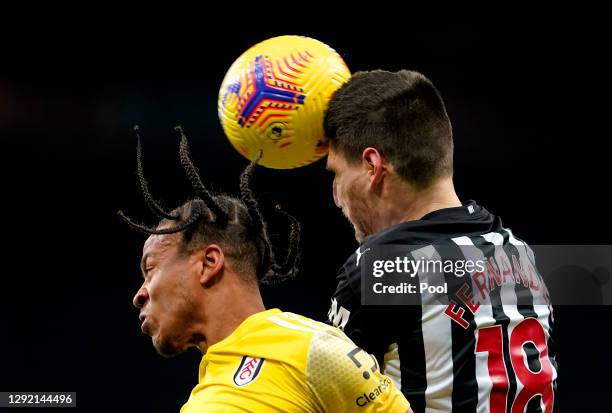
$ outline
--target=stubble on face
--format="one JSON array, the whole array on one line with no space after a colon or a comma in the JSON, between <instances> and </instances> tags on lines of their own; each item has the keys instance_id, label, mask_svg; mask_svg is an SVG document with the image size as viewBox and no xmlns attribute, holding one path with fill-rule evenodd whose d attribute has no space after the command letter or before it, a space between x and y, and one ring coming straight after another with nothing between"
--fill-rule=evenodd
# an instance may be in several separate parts
<instances>
[{"instance_id":1,"label":"stubble on face","mask_svg":"<svg viewBox=\"0 0 612 413\"><path fill-rule=\"evenodd\" d=\"M160 328L152 338L153 345L158 353L165 357L171 357L182 353L191 347L195 346L200 338L195 333L189 320L192 320L195 308L190 296L184 293L182 293L173 299L168 311L171 315L167 318L164 328Z\"/></svg>"},{"instance_id":2,"label":"stubble on face","mask_svg":"<svg viewBox=\"0 0 612 413\"><path fill-rule=\"evenodd\" d=\"M360 166L348 162L342 154L330 148L327 164L327 169L335 174L333 191L334 195L334 201L353 228L356 240L361 243L364 238L368 235L369 231L368 218L371 213L368 206L365 191L367 191L367 185L362 182L363 178Z\"/></svg>"},{"instance_id":3,"label":"stubble on face","mask_svg":"<svg viewBox=\"0 0 612 413\"><path fill-rule=\"evenodd\" d=\"M354 230L354 235L356 239L360 244L367 235L367 229L368 227L366 219L369 213L367 205L361 195L355 191L349 190L347 195L350 205L342 209L343 214L351 224Z\"/></svg>"}]
</instances>

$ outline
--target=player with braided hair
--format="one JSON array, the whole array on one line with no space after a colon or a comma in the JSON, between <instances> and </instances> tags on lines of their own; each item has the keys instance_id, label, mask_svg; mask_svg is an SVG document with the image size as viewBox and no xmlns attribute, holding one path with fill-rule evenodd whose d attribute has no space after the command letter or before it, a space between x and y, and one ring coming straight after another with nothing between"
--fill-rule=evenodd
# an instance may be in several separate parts
<instances>
[{"instance_id":1,"label":"player with braided hair","mask_svg":"<svg viewBox=\"0 0 612 413\"><path fill-rule=\"evenodd\" d=\"M141 140L136 125L137 139L137 173L145 202L151 211L162 220L157 228L151 228L136 223L119 211L119 216L134 228L148 234L168 234L184 232L183 242L188 246L197 248L205 239L200 235L212 232L211 238L234 238L227 246L241 244L241 237L255 249L254 253L245 256L245 260L259 257L254 275L263 283L272 283L291 276L296 272L300 227L299 222L292 216L277 206L277 212L285 216L290 224L290 232L287 257L283 264L279 264L275 261L265 222L250 187L251 179L260 156L245 169L240 178L241 199L222 195L214 196L205 188L189 154L188 141L179 125L176 129L181 135L179 154L181 163L197 197L171 212L166 212L151 196L143 170Z\"/></svg>"},{"instance_id":2,"label":"player with braided hair","mask_svg":"<svg viewBox=\"0 0 612 413\"><path fill-rule=\"evenodd\" d=\"M164 356L172 356L195 346L204 354L199 369L199 380L181 413L222 412L410 412L408 402L388 377L382 375L375 358L357 347L338 329L280 309L265 310L258 284L278 282L294 275L298 258L300 225L294 217L277 207L289 223L289 242L284 260L278 261L268 235L265 221L251 189L251 181L258 159L247 166L240 178L240 199L223 194L213 194L206 189L190 157L188 143L182 129L178 127L181 138L179 154L181 163L195 192L195 197L172 211L166 211L152 197L142 168L142 147L139 135L137 149L137 171L145 203L160 220L158 226L150 227L137 223L120 212L120 216L132 227L149 235L143 249L141 264L144 281L134 298L134 305L139 309L143 333L151 336L156 350Z\"/></svg>"}]
</instances>

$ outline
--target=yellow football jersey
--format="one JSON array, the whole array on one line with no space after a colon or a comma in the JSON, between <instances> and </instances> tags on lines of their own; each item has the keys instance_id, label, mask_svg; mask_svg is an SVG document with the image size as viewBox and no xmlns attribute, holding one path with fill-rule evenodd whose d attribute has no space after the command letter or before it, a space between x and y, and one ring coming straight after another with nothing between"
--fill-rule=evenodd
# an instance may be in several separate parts
<instances>
[{"instance_id":1,"label":"yellow football jersey","mask_svg":"<svg viewBox=\"0 0 612 413\"><path fill-rule=\"evenodd\" d=\"M273 309L251 315L227 338L209 347L200 364L199 381L180 413L229 412L254 412L258 413L275 412L382 412L405 413L409 407L409 403L394 385L392 380L382 374L374 357L360 349L340 330L296 314Z\"/></svg>"}]
</instances>

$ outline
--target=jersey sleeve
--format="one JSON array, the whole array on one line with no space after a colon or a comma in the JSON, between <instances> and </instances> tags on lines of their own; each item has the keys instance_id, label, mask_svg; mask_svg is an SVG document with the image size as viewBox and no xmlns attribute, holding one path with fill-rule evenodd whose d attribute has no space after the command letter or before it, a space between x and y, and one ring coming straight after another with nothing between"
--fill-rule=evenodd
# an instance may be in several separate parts
<instances>
[{"instance_id":1,"label":"jersey sleeve","mask_svg":"<svg viewBox=\"0 0 612 413\"><path fill-rule=\"evenodd\" d=\"M354 253L339 270L337 276L337 286L333 296L328 314L329 323L343 330L348 337L360 347L376 356L379 362L382 363L384 355L392 344L398 340L396 328L393 324L393 320L397 320L399 316L397 308L373 305L361 306L361 269L359 265L362 261L357 259L357 253ZM402 319L406 318L407 314L402 314ZM363 245L361 250L368 250ZM401 312L406 312L403 308Z\"/></svg>"},{"instance_id":2,"label":"jersey sleeve","mask_svg":"<svg viewBox=\"0 0 612 413\"><path fill-rule=\"evenodd\" d=\"M343 330L346 335L361 348L370 353L375 355L379 363L384 363L385 356L393 345L404 339L411 326L420 323L421 313L420 306L408 305L399 306L389 305L362 305L362 266L369 254L379 254L381 249L386 245L394 245L395 240L388 240L384 243L379 239L370 239L359 247L357 251L350 256L337 273L337 286L332 298L328 316L329 323Z\"/></svg>"},{"instance_id":3,"label":"jersey sleeve","mask_svg":"<svg viewBox=\"0 0 612 413\"><path fill-rule=\"evenodd\" d=\"M316 404L322 412L381 412L404 413L408 411L409 403L396 387L391 379L381 373L376 358L358 347L352 342L339 330L330 327L324 331L313 335L307 355L306 371L307 383Z\"/></svg>"}]
</instances>

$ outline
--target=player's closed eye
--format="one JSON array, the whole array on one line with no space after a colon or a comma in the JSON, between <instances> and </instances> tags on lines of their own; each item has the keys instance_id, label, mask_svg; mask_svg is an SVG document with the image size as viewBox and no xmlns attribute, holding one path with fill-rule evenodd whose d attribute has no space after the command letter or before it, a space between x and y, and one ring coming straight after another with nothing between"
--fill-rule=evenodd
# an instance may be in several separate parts
<instances>
[{"instance_id":1,"label":"player's closed eye","mask_svg":"<svg viewBox=\"0 0 612 413\"><path fill-rule=\"evenodd\" d=\"M150 265L148 266L143 268L142 273L142 277L146 280L150 277L150 273L154 268L154 266Z\"/></svg>"}]
</instances>

